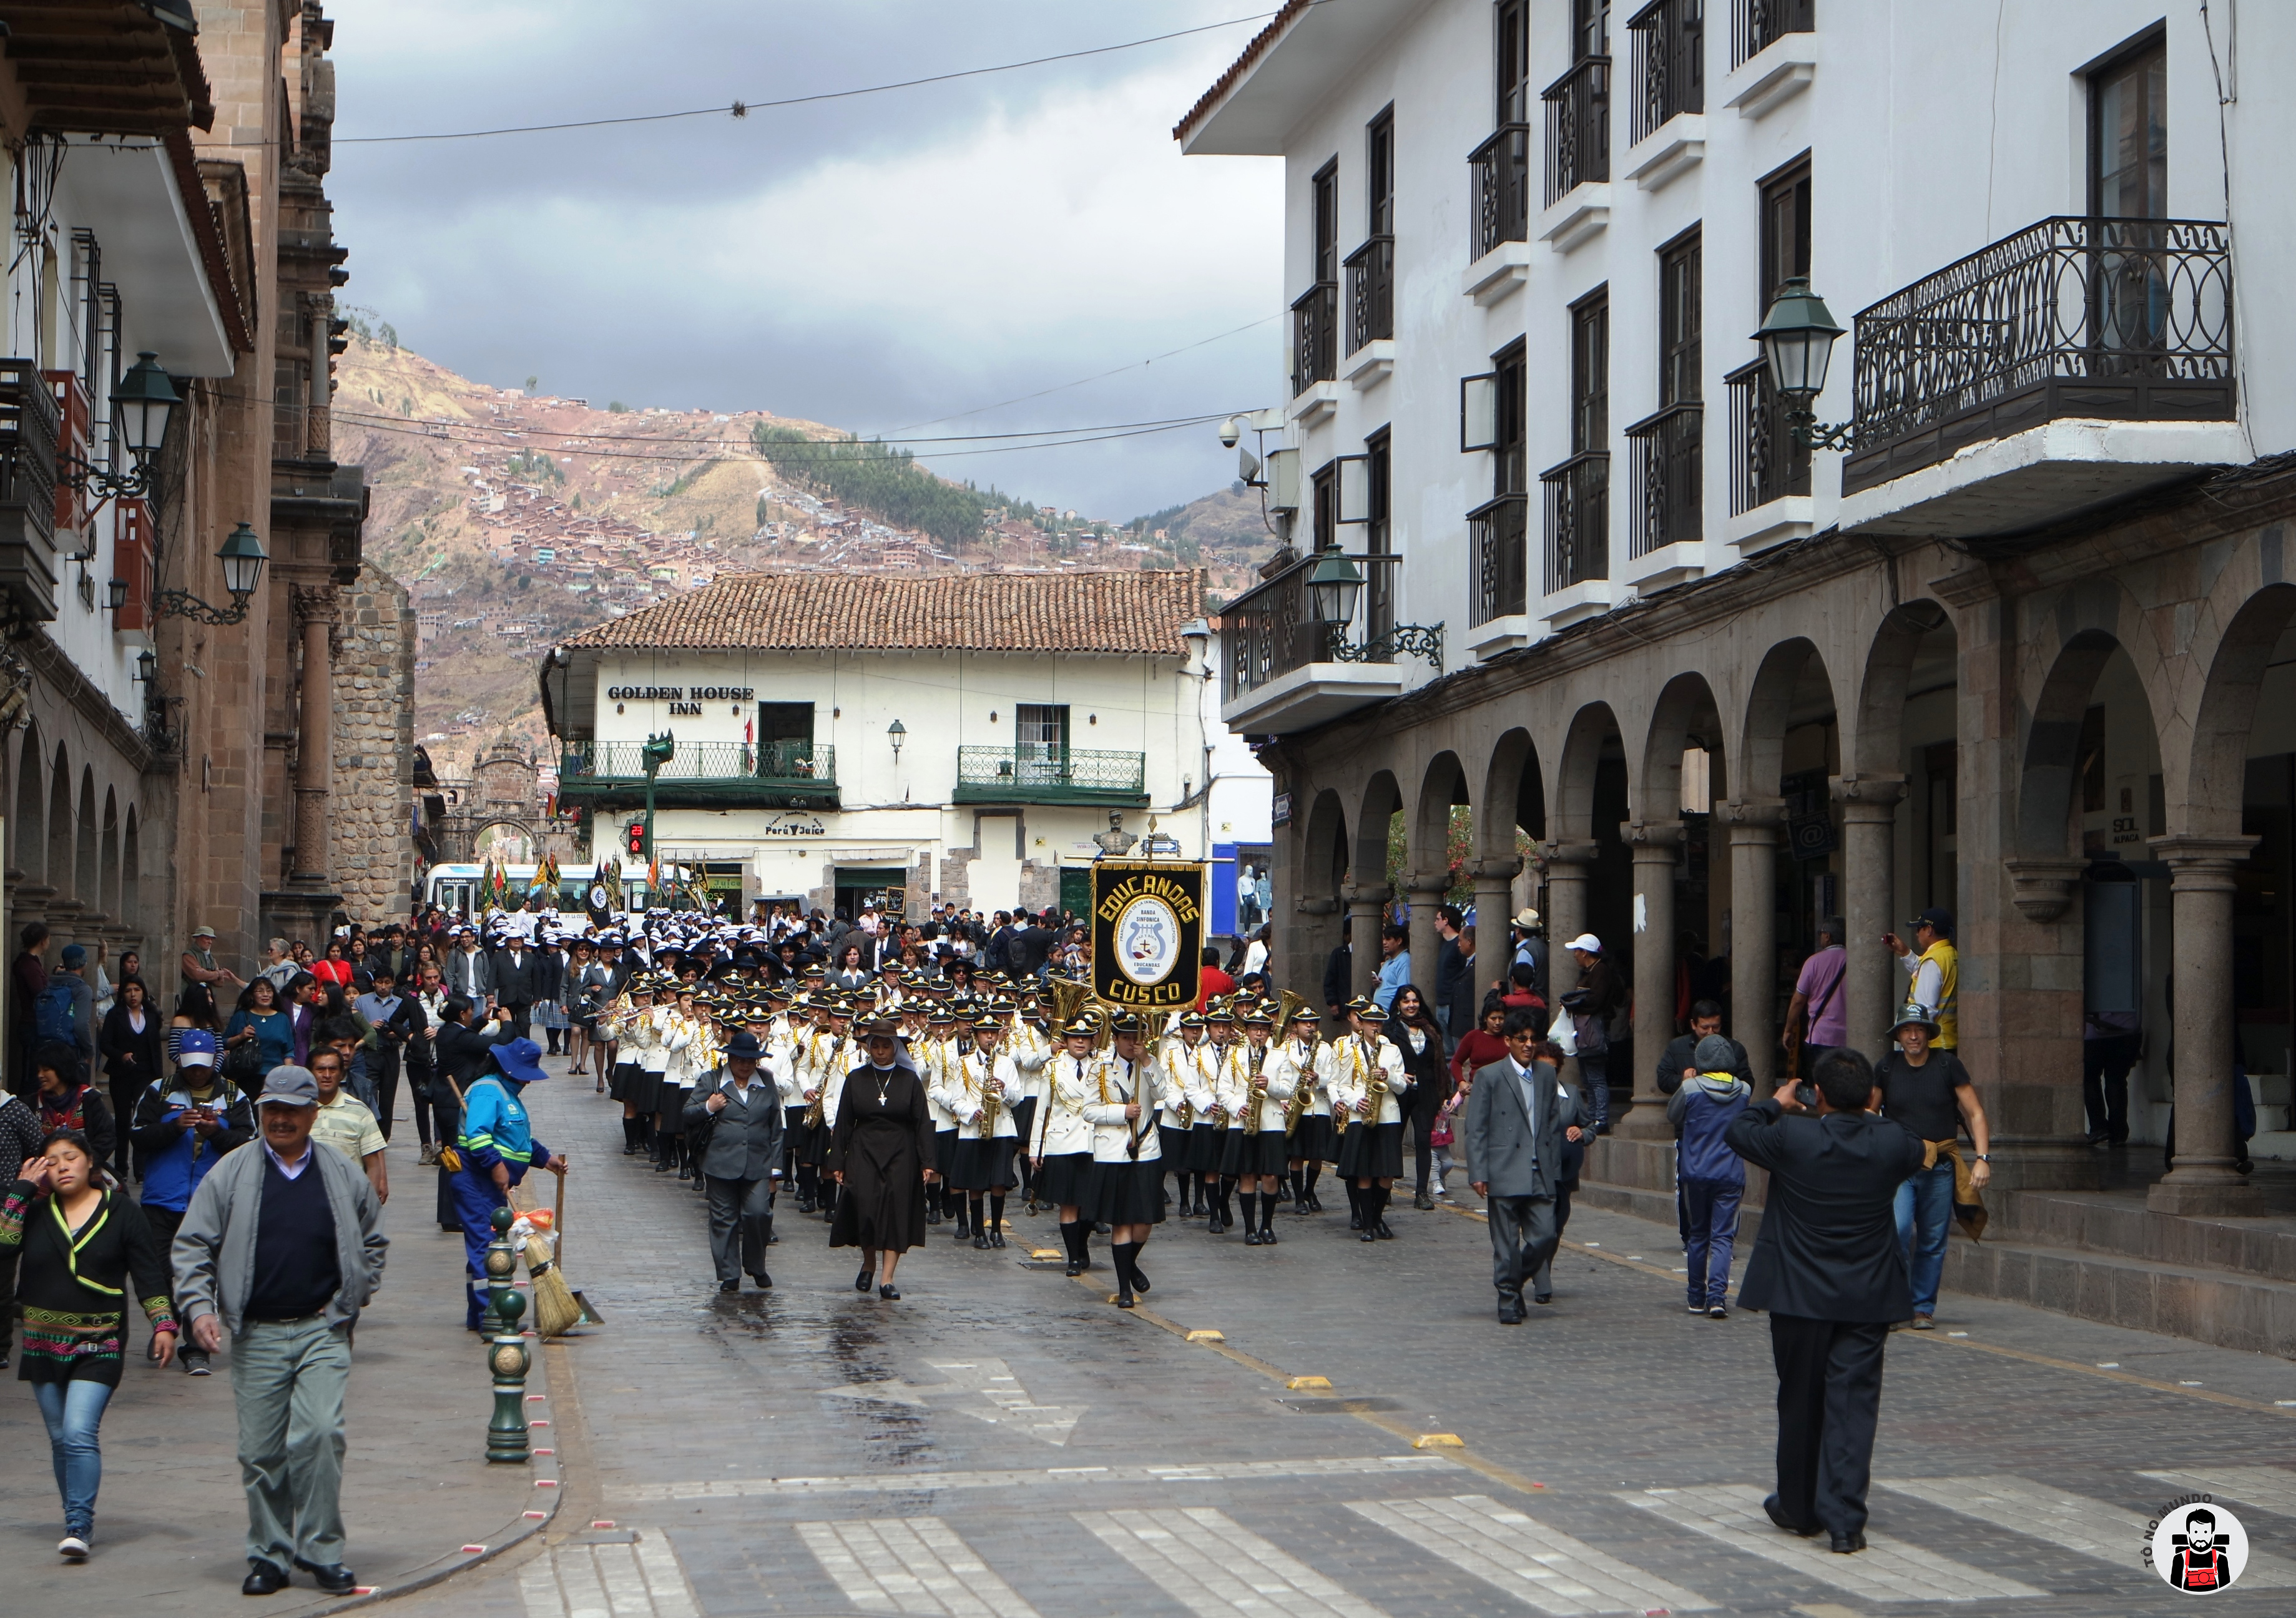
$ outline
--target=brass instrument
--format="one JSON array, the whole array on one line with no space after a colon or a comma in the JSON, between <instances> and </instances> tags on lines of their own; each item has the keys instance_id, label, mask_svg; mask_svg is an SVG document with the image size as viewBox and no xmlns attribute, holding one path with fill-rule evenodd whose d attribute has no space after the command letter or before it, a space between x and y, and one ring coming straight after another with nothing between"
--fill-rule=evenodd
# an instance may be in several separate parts
<instances>
[{"instance_id":1,"label":"brass instrument","mask_svg":"<svg viewBox=\"0 0 2296 1618\"><path fill-rule=\"evenodd\" d=\"M1267 1082L1262 1071L1267 1053L1266 1047L1253 1046L1247 1041L1250 1100L1243 1124L1246 1133L1256 1135L1259 1130L1267 1094Z\"/></svg>"},{"instance_id":2,"label":"brass instrument","mask_svg":"<svg viewBox=\"0 0 2296 1618\"><path fill-rule=\"evenodd\" d=\"M981 1085L980 1139L993 1140L1001 1098L998 1091L993 1088L995 1059L993 1053L983 1053L976 1044L959 1056L962 1061L975 1055L982 1055Z\"/></svg>"}]
</instances>

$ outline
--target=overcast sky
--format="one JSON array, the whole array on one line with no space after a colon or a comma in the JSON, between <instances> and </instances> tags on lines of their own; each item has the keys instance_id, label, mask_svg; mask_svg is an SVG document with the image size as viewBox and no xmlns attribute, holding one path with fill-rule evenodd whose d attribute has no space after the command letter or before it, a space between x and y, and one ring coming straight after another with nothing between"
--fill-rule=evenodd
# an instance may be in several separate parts
<instances>
[{"instance_id":1,"label":"overcast sky","mask_svg":"<svg viewBox=\"0 0 2296 1618\"><path fill-rule=\"evenodd\" d=\"M1155 420L1275 403L1286 325L1276 318L1169 360L950 423L935 421L1196 343L1282 310L1279 159L1181 158L1169 128L1261 26L1259 19L1160 45L930 86L727 117L470 140L361 145L354 138L647 113L837 90L1131 40L1271 10L1271 0L332 0L340 99L331 192L352 279L342 296L392 322L405 345L475 380L638 405L777 411L874 434L925 436ZM937 470L1118 521L1197 497L1234 477L1234 457L1206 426L1085 447L943 457Z\"/></svg>"}]
</instances>

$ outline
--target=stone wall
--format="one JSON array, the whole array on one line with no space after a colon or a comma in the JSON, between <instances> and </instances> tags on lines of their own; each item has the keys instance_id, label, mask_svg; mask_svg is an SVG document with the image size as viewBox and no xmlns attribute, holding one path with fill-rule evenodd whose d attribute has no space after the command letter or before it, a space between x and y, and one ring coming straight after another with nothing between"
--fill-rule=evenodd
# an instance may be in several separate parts
<instances>
[{"instance_id":1,"label":"stone wall","mask_svg":"<svg viewBox=\"0 0 2296 1618\"><path fill-rule=\"evenodd\" d=\"M357 582L345 590L340 644L334 661L333 763L331 802L332 875L348 917L372 927L406 915L414 858L410 815L414 742L414 666L418 627L405 587L370 563L362 566Z\"/></svg>"}]
</instances>

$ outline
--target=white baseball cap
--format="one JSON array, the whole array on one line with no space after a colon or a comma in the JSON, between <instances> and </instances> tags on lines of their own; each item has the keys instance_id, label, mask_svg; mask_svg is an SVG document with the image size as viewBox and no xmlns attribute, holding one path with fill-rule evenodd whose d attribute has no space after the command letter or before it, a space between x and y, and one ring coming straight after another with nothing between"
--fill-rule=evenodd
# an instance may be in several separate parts
<instances>
[{"instance_id":1,"label":"white baseball cap","mask_svg":"<svg viewBox=\"0 0 2296 1618\"><path fill-rule=\"evenodd\" d=\"M1566 949L1586 951L1591 953L1601 954L1603 948L1600 940L1591 933L1583 933L1565 945Z\"/></svg>"}]
</instances>

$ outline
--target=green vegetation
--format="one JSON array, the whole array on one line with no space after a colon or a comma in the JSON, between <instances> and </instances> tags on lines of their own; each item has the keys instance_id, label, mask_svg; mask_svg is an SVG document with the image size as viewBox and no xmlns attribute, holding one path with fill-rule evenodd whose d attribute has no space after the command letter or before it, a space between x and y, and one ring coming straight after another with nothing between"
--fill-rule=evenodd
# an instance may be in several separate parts
<instances>
[{"instance_id":1,"label":"green vegetation","mask_svg":"<svg viewBox=\"0 0 2296 1618\"><path fill-rule=\"evenodd\" d=\"M607 407L608 412L615 414L622 414L628 413L630 407L624 402L619 399L610 400Z\"/></svg>"},{"instance_id":2,"label":"green vegetation","mask_svg":"<svg viewBox=\"0 0 2296 1618\"><path fill-rule=\"evenodd\" d=\"M705 461L666 484L656 485L648 491L655 498L670 498L682 495L696 482L700 477L718 462L713 459Z\"/></svg>"},{"instance_id":3,"label":"green vegetation","mask_svg":"<svg viewBox=\"0 0 2296 1618\"><path fill-rule=\"evenodd\" d=\"M508 477L532 482L563 482L563 471L557 458L543 450L516 452L508 459L505 469Z\"/></svg>"},{"instance_id":4,"label":"green vegetation","mask_svg":"<svg viewBox=\"0 0 2296 1618\"><path fill-rule=\"evenodd\" d=\"M921 532L947 546L977 539L986 523L1006 510L1021 510L992 489L985 493L971 484L952 484L916 465L911 453L874 440L865 442L849 438L815 439L796 429L758 423L751 433L756 448L782 475L871 513L890 525Z\"/></svg>"}]
</instances>

